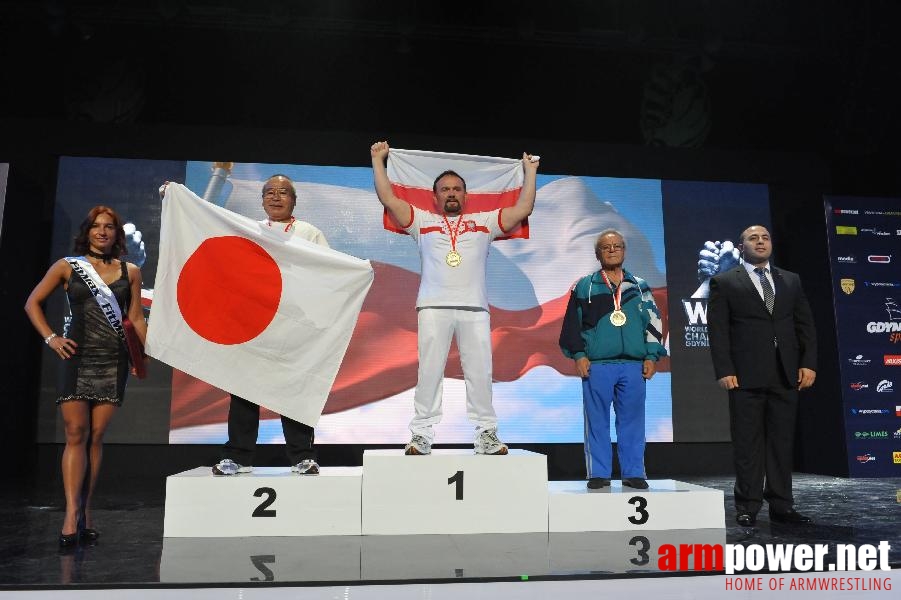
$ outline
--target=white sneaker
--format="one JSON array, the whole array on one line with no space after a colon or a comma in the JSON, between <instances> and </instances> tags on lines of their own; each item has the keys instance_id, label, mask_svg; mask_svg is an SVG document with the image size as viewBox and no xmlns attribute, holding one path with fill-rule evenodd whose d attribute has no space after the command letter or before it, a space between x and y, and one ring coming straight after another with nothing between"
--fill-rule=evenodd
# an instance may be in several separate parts
<instances>
[{"instance_id":1,"label":"white sneaker","mask_svg":"<svg viewBox=\"0 0 901 600\"><path fill-rule=\"evenodd\" d=\"M411 440L405 447L405 455L427 455L431 453L431 444L424 436L418 435L413 435Z\"/></svg>"},{"instance_id":2,"label":"white sneaker","mask_svg":"<svg viewBox=\"0 0 901 600\"><path fill-rule=\"evenodd\" d=\"M318 463L312 459L304 459L290 469L292 472L302 475L318 475L320 471Z\"/></svg>"},{"instance_id":3,"label":"white sneaker","mask_svg":"<svg viewBox=\"0 0 901 600\"><path fill-rule=\"evenodd\" d=\"M253 466L244 466L234 462L230 459L222 459L221 461L212 467L212 474L219 476L228 476L240 473L249 473L253 471Z\"/></svg>"},{"instance_id":4,"label":"white sneaker","mask_svg":"<svg viewBox=\"0 0 901 600\"><path fill-rule=\"evenodd\" d=\"M498 437L496 429L488 429L482 431L479 435L474 444L474 450L476 454L493 455L505 455L509 452L507 445L501 442Z\"/></svg>"}]
</instances>

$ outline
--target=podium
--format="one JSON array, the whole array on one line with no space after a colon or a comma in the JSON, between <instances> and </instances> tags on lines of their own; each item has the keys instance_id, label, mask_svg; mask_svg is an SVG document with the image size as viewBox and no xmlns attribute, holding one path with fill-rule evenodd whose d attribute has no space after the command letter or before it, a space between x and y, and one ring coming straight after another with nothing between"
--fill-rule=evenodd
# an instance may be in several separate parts
<instances>
[{"instance_id":1,"label":"podium","mask_svg":"<svg viewBox=\"0 0 901 600\"><path fill-rule=\"evenodd\" d=\"M433 450L429 456L405 456L402 450L365 450L363 458L362 530L365 535L459 534L547 532L547 473L546 456L525 450L512 450L506 455L497 456L477 455L470 450Z\"/></svg>"},{"instance_id":2,"label":"podium","mask_svg":"<svg viewBox=\"0 0 901 600\"><path fill-rule=\"evenodd\" d=\"M601 490L588 490L585 481L548 481L546 455L515 449L502 456L475 455L471 450L438 449L426 456L406 456L399 450L365 450L362 467L323 467L319 476L299 476L286 467L258 467L252 473L218 477L211 474L210 467L200 467L167 477L164 538L251 538L319 536L438 536L612 532L724 530L726 524L723 491L669 479L650 480L647 491L625 487L617 479ZM384 571L377 555L372 555L370 572ZM460 560L460 570L476 572L475 563ZM385 550L411 546L384 541Z\"/></svg>"},{"instance_id":3,"label":"podium","mask_svg":"<svg viewBox=\"0 0 901 600\"><path fill-rule=\"evenodd\" d=\"M164 537L230 537L360 535L360 499L362 472L361 467L324 467L319 476L303 476L291 473L290 467L258 467L251 473L228 476L213 476L210 467L197 468L167 477L164 523Z\"/></svg>"}]
</instances>

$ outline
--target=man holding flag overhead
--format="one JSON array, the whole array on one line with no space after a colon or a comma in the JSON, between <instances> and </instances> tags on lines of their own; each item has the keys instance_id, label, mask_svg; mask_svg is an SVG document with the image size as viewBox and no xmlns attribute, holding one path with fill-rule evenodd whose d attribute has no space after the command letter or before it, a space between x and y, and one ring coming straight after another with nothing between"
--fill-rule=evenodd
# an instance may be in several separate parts
<instances>
[{"instance_id":1,"label":"man holding flag overhead","mask_svg":"<svg viewBox=\"0 0 901 600\"><path fill-rule=\"evenodd\" d=\"M381 141L371 145L375 190L386 210L386 228L403 231L412 236L420 249L421 279L416 305L418 316L418 380L414 398L415 415L410 424L412 436L404 452L409 455L429 455L434 437L433 426L441 420L442 383L451 339L456 336L467 391L467 414L476 424L475 453L480 454L505 454L509 451L497 436L497 418L492 405L492 349L486 285L486 270L489 245L495 239L514 236L533 209L536 194L537 158L524 153L520 168L519 161L490 160L482 167L481 179L486 171L494 181L511 176L511 182L492 194L479 198L481 207L494 209L466 213L467 190L464 178L451 169L440 173L432 184L431 195L433 206L421 205L424 192L421 177L394 177L394 186L385 165L390 152L387 142ZM391 166L395 175L417 171L417 165L430 165L437 158L462 170L481 158L394 150L391 157L399 156L403 164ZM518 198L513 205L504 206L504 192L520 187ZM502 208L492 208L490 202L497 202ZM387 220L387 216L394 220L394 228Z\"/></svg>"}]
</instances>

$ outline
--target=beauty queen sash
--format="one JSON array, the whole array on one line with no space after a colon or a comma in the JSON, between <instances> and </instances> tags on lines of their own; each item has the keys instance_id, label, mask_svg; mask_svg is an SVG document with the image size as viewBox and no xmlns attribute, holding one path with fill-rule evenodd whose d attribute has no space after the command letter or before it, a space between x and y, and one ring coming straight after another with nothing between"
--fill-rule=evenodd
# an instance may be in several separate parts
<instances>
[{"instance_id":1,"label":"beauty queen sash","mask_svg":"<svg viewBox=\"0 0 901 600\"><path fill-rule=\"evenodd\" d=\"M111 327L125 344L128 351L130 361L135 370L136 376L140 379L146 378L146 369L143 358L144 356L143 347L135 331L132 323L122 313L121 308L111 289L102 279L92 265L83 257L65 257L75 273L79 275L91 292Z\"/></svg>"}]
</instances>

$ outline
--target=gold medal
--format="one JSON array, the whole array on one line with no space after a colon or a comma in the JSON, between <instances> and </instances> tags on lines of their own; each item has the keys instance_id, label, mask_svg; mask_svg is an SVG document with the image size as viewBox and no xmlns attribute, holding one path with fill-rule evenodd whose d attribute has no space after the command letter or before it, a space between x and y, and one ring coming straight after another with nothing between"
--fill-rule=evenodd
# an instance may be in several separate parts
<instances>
[{"instance_id":1,"label":"gold medal","mask_svg":"<svg viewBox=\"0 0 901 600\"><path fill-rule=\"evenodd\" d=\"M616 286L612 284L605 271L602 269L600 271L605 283L612 294L613 306L614 310L610 313L609 320L616 327L621 327L626 323L627 319L626 315L621 309L622 304L621 300L623 288L623 279L620 280L620 285Z\"/></svg>"},{"instance_id":2,"label":"gold medal","mask_svg":"<svg viewBox=\"0 0 901 600\"><path fill-rule=\"evenodd\" d=\"M451 267L456 267L460 265L462 261L462 257L456 250L456 243L459 233L459 229L462 222L463 215L461 214L457 220L454 228L451 227L446 215L442 215L446 225L451 245L451 249L446 256L446 264Z\"/></svg>"}]
</instances>

